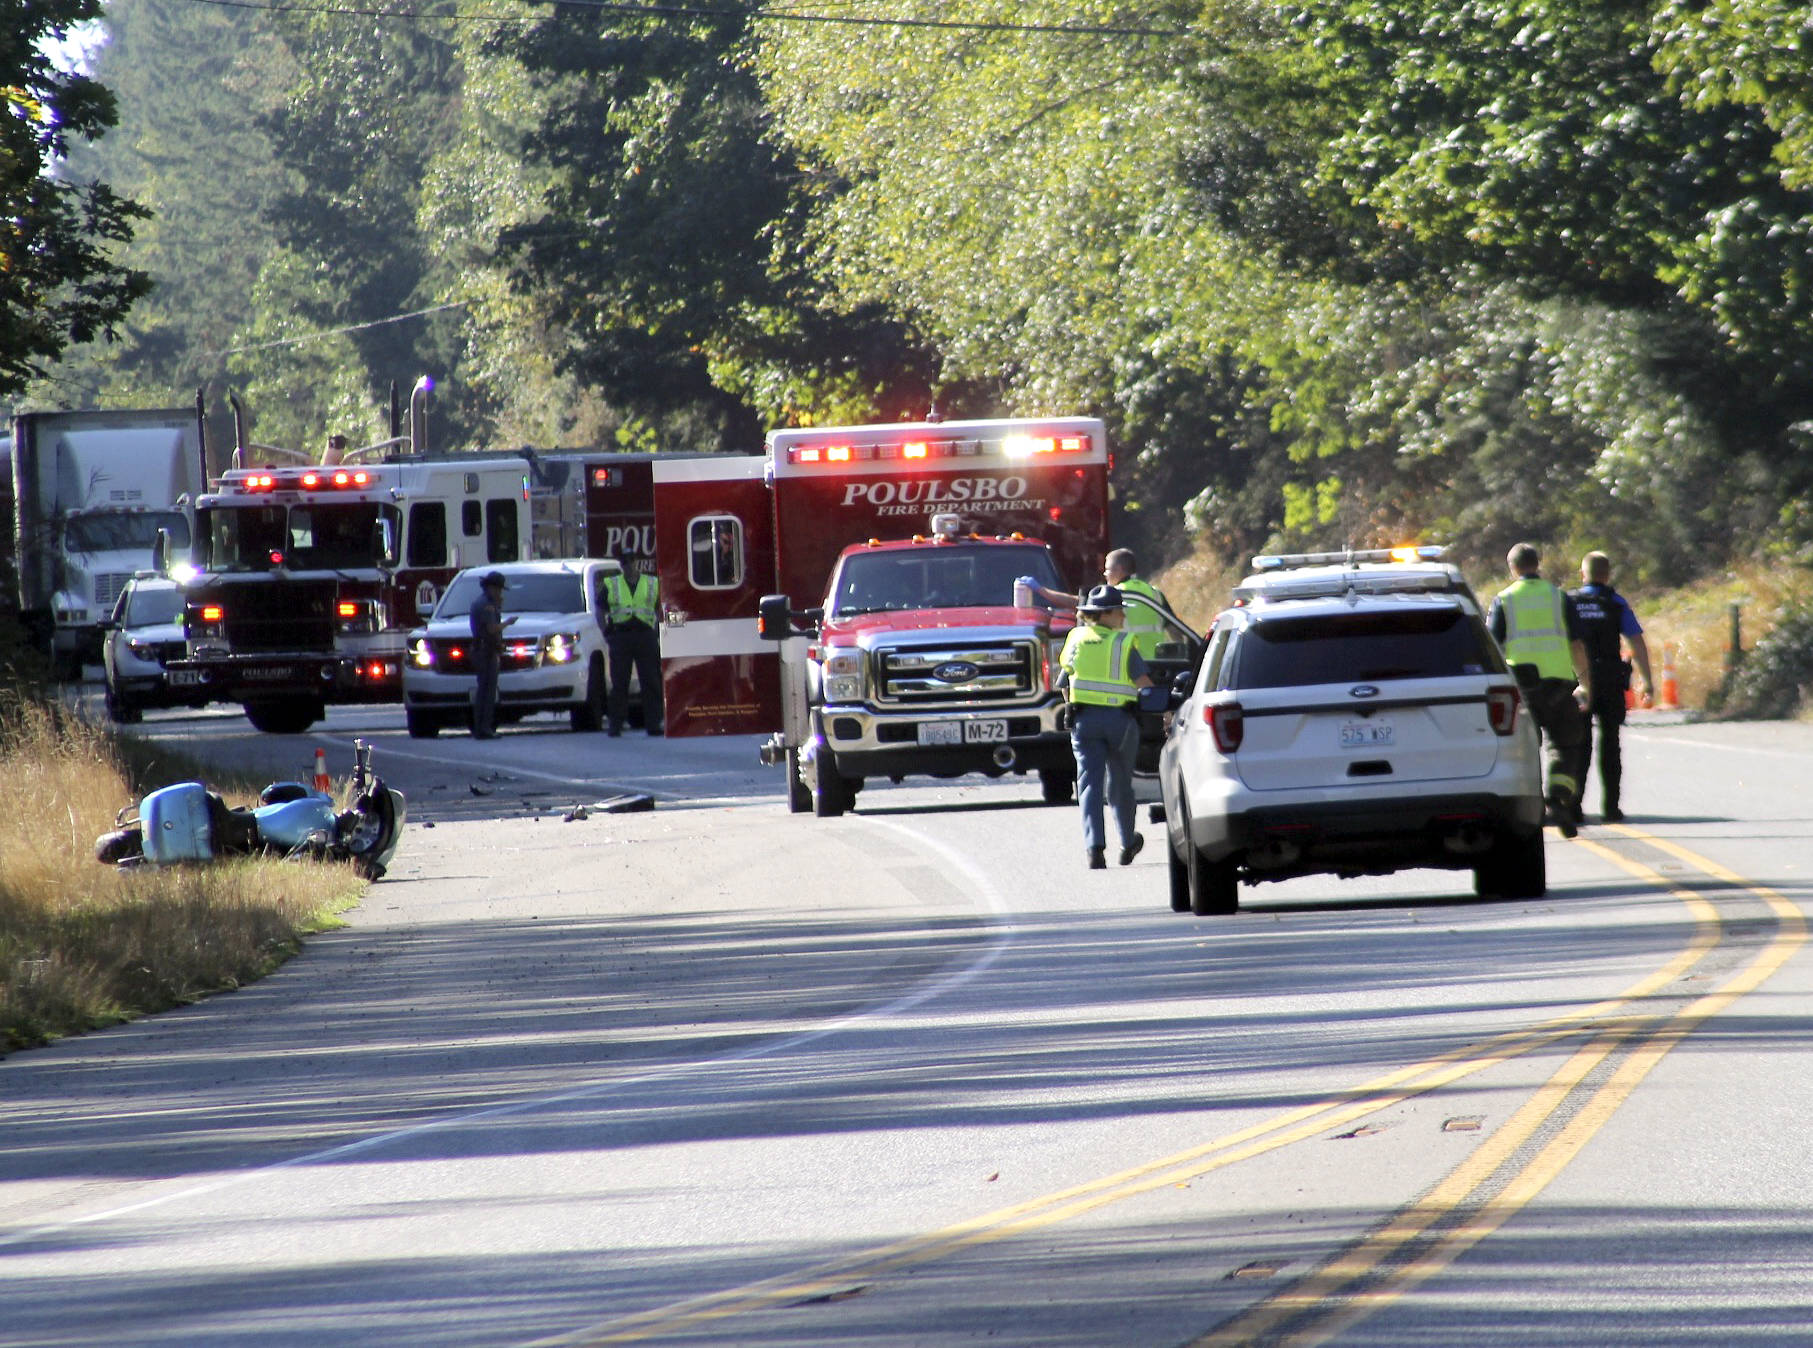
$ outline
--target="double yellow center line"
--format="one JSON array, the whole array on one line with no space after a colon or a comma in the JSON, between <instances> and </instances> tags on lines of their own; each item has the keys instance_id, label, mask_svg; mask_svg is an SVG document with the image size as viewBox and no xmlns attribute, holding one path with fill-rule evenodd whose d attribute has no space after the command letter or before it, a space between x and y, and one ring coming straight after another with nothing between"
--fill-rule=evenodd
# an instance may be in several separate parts
<instances>
[{"instance_id":1,"label":"double yellow center line","mask_svg":"<svg viewBox=\"0 0 1813 1348\"><path fill-rule=\"evenodd\" d=\"M1696 919L1692 939L1672 960L1616 995L1579 1011L1394 1070L1334 1096L1151 1162L936 1230L773 1277L605 1321L565 1335L538 1340L531 1348L639 1342L779 1305L835 1297L891 1272L1051 1226L1111 1204L1190 1180L1362 1119L1536 1050L1582 1035L1592 1036L1520 1109L1434 1190L1349 1251L1198 1340L1204 1348L1256 1343L1314 1344L1395 1299L1495 1230L1553 1179L1670 1049L1705 1021L1772 976L1806 939L1805 922L1795 905L1670 842L1623 826L1616 831L1665 852L1715 879L1762 897L1778 918L1778 932L1766 948L1724 986L1664 1018L1632 1011L1632 1006L1678 980L1720 945L1721 920L1712 903L1641 863L1585 838L1574 843L1681 900ZM1503 1176L1506 1164L1605 1060L1621 1049L1628 1055L1548 1144L1514 1174ZM1476 1197L1489 1181L1499 1186L1488 1200Z\"/></svg>"}]
</instances>

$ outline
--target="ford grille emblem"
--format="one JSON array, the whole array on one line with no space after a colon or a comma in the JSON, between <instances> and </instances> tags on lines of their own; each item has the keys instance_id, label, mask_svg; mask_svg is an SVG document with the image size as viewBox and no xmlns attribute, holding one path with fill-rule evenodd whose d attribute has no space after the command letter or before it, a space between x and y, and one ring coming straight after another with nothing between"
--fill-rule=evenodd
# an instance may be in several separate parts
<instances>
[{"instance_id":1,"label":"ford grille emblem","mask_svg":"<svg viewBox=\"0 0 1813 1348\"><path fill-rule=\"evenodd\" d=\"M965 661L950 661L941 664L932 671L935 678L944 683L963 683L974 679L980 671L975 664Z\"/></svg>"},{"instance_id":2,"label":"ford grille emblem","mask_svg":"<svg viewBox=\"0 0 1813 1348\"><path fill-rule=\"evenodd\" d=\"M1357 698L1369 698L1378 696L1380 691L1378 687L1368 684L1361 684L1350 689L1350 696Z\"/></svg>"}]
</instances>

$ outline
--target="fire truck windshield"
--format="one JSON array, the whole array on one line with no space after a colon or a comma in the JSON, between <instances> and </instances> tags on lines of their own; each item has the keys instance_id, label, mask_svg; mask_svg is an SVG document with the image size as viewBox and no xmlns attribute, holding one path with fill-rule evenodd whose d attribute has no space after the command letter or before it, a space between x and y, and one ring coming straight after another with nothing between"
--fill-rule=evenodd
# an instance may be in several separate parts
<instances>
[{"instance_id":1,"label":"fire truck windshield","mask_svg":"<svg viewBox=\"0 0 1813 1348\"><path fill-rule=\"evenodd\" d=\"M201 523L206 549L205 568L214 571L265 570L280 566L295 570L330 570L371 568L376 564L375 525L379 519L390 519L395 530L399 516L395 507L368 502L284 504L264 502L254 506L217 507L204 512Z\"/></svg>"},{"instance_id":2,"label":"fire truck windshield","mask_svg":"<svg viewBox=\"0 0 1813 1348\"><path fill-rule=\"evenodd\" d=\"M1015 579L1027 575L1048 588L1064 589L1048 550L1041 545L941 545L857 553L846 557L834 579L827 617L847 617L863 613L929 608L1011 606Z\"/></svg>"}]
</instances>

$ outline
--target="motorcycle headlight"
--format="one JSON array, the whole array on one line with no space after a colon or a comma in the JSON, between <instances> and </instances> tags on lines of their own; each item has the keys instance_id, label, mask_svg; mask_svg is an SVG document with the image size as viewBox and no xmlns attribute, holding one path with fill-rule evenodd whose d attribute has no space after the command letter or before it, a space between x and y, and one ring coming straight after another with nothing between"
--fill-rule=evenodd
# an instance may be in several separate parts
<instances>
[{"instance_id":1,"label":"motorcycle headlight","mask_svg":"<svg viewBox=\"0 0 1813 1348\"><path fill-rule=\"evenodd\" d=\"M545 640L544 657L549 663L562 664L571 662L580 656L580 643L577 635L570 633L557 633L547 636Z\"/></svg>"},{"instance_id":2,"label":"motorcycle headlight","mask_svg":"<svg viewBox=\"0 0 1813 1348\"><path fill-rule=\"evenodd\" d=\"M407 644L407 657L410 663L418 668L430 668L433 663L433 656L428 641L421 637L411 637Z\"/></svg>"},{"instance_id":3,"label":"motorcycle headlight","mask_svg":"<svg viewBox=\"0 0 1813 1348\"><path fill-rule=\"evenodd\" d=\"M858 649L835 649L826 652L823 664L823 691L826 702L851 702L861 700L863 693L863 656Z\"/></svg>"}]
</instances>

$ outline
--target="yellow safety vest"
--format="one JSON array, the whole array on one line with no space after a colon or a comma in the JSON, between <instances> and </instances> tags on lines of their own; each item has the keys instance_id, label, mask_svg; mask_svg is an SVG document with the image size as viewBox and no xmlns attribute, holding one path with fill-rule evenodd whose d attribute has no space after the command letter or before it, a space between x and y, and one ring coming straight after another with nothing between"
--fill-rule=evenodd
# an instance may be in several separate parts
<instances>
[{"instance_id":1,"label":"yellow safety vest","mask_svg":"<svg viewBox=\"0 0 1813 1348\"><path fill-rule=\"evenodd\" d=\"M646 573L639 577L633 589L628 585L621 573L613 573L606 578L606 596L612 622L639 620L651 628L658 627L658 582L655 577Z\"/></svg>"},{"instance_id":2,"label":"yellow safety vest","mask_svg":"<svg viewBox=\"0 0 1813 1348\"><path fill-rule=\"evenodd\" d=\"M1128 605L1124 610L1125 616L1124 630L1132 637L1136 648L1147 659L1154 659L1165 634L1165 623L1160 614L1143 604ZM1143 579L1129 578L1118 583L1118 588L1125 594L1130 593L1139 595L1167 608L1168 602L1160 591Z\"/></svg>"},{"instance_id":3,"label":"yellow safety vest","mask_svg":"<svg viewBox=\"0 0 1813 1348\"><path fill-rule=\"evenodd\" d=\"M1060 664L1069 674L1069 701L1085 705L1124 706L1136 702L1138 690L1129 673L1129 652L1133 647L1130 632L1084 623L1071 631L1060 656Z\"/></svg>"},{"instance_id":4,"label":"yellow safety vest","mask_svg":"<svg viewBox=\"0 0 1813 1348\"><path fill-rule=\"evenodd\" d=\"M1575 675L1570 654L1564 607L1565 601L1560 589L1549 582L1527 575L1508 587L1498 595L1505 628L1503 647L1507 659L1512 665L1526 664L1535 666L1540 678L1573 680Z\"/></svg>"}]
</instances>

